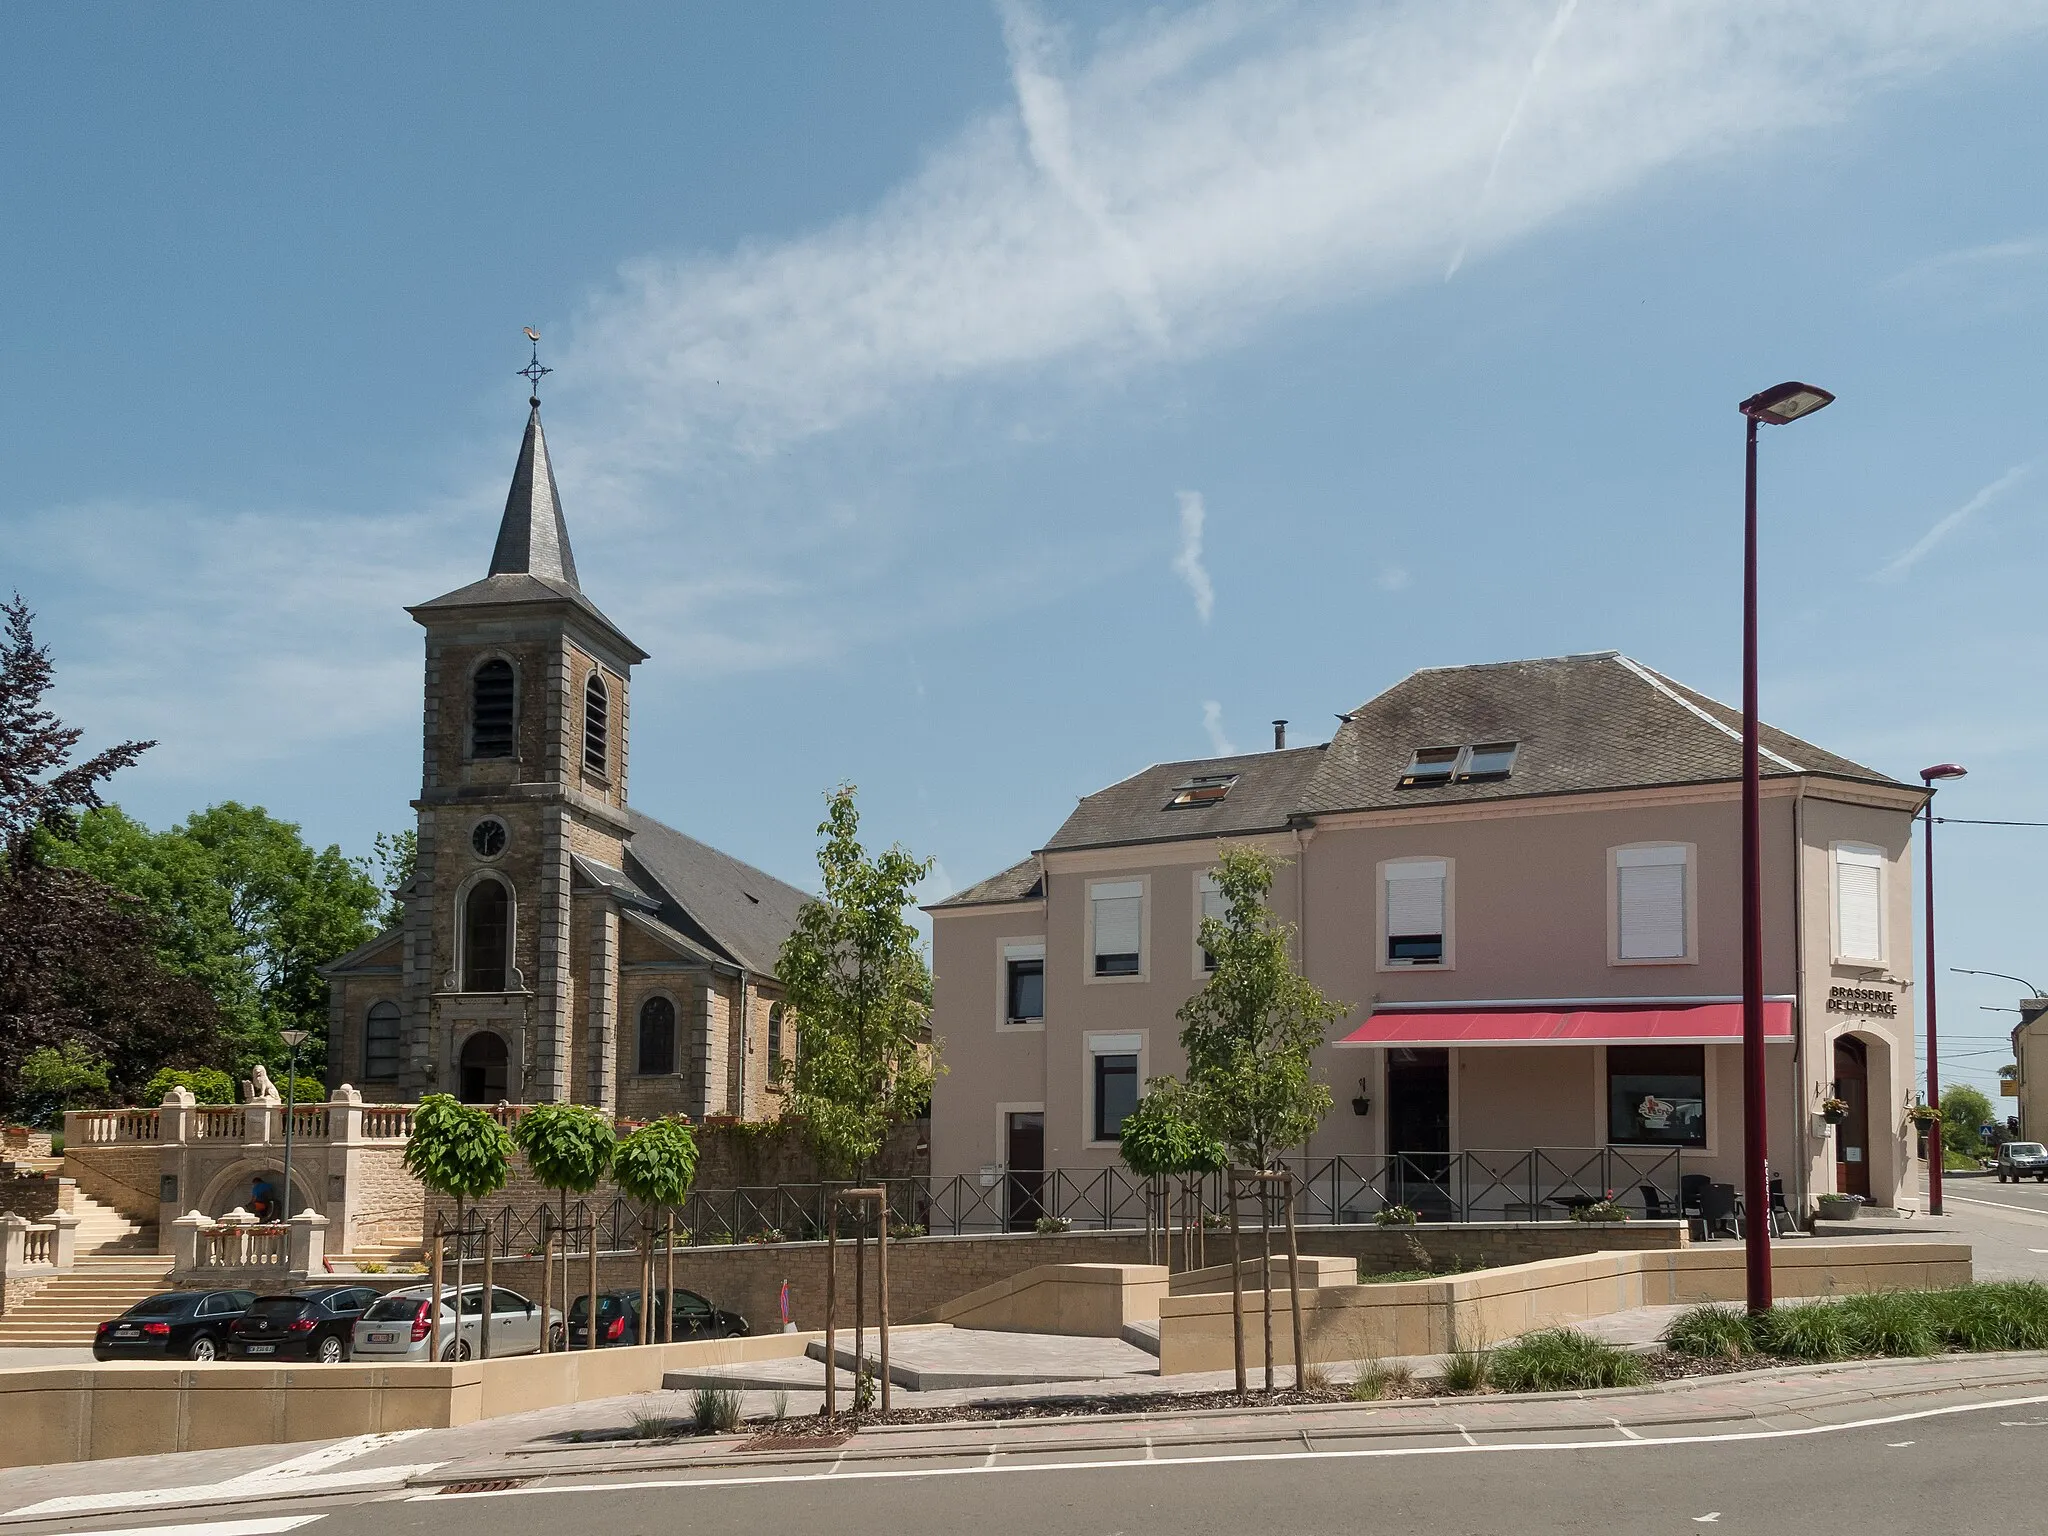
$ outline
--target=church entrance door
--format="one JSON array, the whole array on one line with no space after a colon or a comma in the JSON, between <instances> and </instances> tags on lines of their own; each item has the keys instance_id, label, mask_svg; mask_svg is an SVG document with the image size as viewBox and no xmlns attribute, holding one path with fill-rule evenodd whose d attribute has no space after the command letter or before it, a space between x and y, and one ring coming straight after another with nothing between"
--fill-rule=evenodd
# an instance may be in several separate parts
<instances>
[{"instance_id":1,"label":"church entrance door","mask_svg":"<svg viewBox=\"0 0 2048 1536\"><path fill-rule=\"evenodd\" d=\"M507 1044L501 1035L488 1031L479 1031L468 1038L462 1047L459 1065L459 1097L466 1103L497 1103L507 1098L509 1089Z\"/></svg>"}]
</instances>

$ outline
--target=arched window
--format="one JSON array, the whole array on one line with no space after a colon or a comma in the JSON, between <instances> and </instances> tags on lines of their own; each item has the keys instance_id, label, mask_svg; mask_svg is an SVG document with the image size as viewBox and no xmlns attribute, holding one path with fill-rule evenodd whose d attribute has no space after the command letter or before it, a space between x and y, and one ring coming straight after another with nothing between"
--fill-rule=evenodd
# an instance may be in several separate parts
<instances>
[{"instance_id":1,"label":"arched window","mask_svg":"<svg viewBox=\"0 0 2048 1536\"><path fill-rule=\"evenodd\" d=\"M775 1002L769 1010L767 1032L768 1072L771 1081L779 1080L783 1075L784 1068L783 1055L783 1005Z\"/></svg>"},{"instance_id":2,"label":"arched window","mask_svg":"<svg viewBox=\"0 0 2048 1536\"><path fill-rule=\"evenodd\" d=\"M473 677L471 755L477 759L511 757L514 749L515 676L510 662L494 657L478 667Z\"/></svg>"},{"instance_id":3,"label":"arched window","mask_svg":"<svg viewBox=\"0 0 2048 1536\"><path fill-rule=\"evenodd\" d=\"M593 669L586 683L585 696L583 763L585 770L601 777L608 777L608 757L609 697L601 675Z\"/></svg>"},{"instance_id":4,"label":"arched window","mask_svg":"<svg viewBox=\"0 0 2048 1536\"><path fill-rule=\"evenodd\" d=\"M644 1075L666 1075L675 1072L676 1046L676 1009L667 997L655 996L647 999L640 1008L638 1034L638 1072Z\"/></svg>"},{"instance_id":5,"label":"arched window","mask_svg":"<svg viewBox=\"0 0 2048 1536\"><path fill-rule=\"evenodd\" d=\"M398 1077L401 1012L396 1002L381 1001L372 1005L367 1014L364 1042L364 1078L369 1081L392 1081Z\"/></svg>"},{"instance_id":6,"label":"arched window","mask_svg":"<svg viewBox=\"0 0 2048 1536\"><path fill-rule=\"evenodd\" d=\"M461 1050L459 1064L460 1088L459 1097L465 1103L496 1103L505 1099L509 1091L509 1054L505 1039L492 1031L478 1031L466 1040Z\"/></svg>"},{"instance_id":7,"label":"arched window","mask_svg":"<svg viewBox=\"0 0 2048 1536\"><path fill-rule=\"evenodd\" d=\"M495 878L480 880L470 891L465 902L463 941L463 990L467 992L501 992L508 991L511 905L509 890Z\"/></svg>"}]
</instances>

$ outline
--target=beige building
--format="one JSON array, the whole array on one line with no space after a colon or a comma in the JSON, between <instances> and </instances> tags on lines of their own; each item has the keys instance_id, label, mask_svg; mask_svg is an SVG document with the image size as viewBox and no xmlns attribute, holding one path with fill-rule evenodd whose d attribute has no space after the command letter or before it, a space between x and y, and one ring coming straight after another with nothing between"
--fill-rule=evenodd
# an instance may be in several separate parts
<instances>
[{"instance_id":1,"label":"beige building","mask_svg":"<svg viewBox=\"0 0 2048 1536\"><path fill-rule=\"evenodd\" d=\"M1307 977L1351 1010L1316 1060L1337 1104L1306 1150L1312 1160L1409 1158L1411 1175L1476 1149L1558 1149L1558 1169L1590 1149L1680 1150L1684 1172L1740 1184L1740 714L1612 652L1418 672L1349 714L1327 745L1155 766L1086 798L1035 856L929 909L934 921L935 1027L948 1069L935 1088L931 1139L934 1175L965 1175L1027 1206L1044 1169L1078 1173L1116 1165L1118 1125L1148 1078L1183 1070L1175 1011L1206 976L1197 934L1219 848L1247 841L1286 861L1273 895ZM1762 734L1769 1155L1795 1208L1817 1191L1855 1192L1882 1208L1912 1203L1914 1150L1903 1118L1911 1083L1910 833L1925 792L1767 726ZM1850 1106L1840 1125L1821 1114L1835 1096Z\"/></svg>"},{"instance_id":2,"label":"beige building","mask_svg":"<svg viewBox=\"0 0 2048 1536\"><path fill-rule=\"evenodd\" d=\"M2001 1097L2018 1101L2010 1108L2018 1114L2020 1138L2039 1140L2048 1133L2048 997L2035 996L2021 999L2021 1022L2012 1030L2013 1059L2018 1069L2017 1078L2000 1080ZM2002 1103L1997 1108L2003 1116L2009 1107Z\"/></svg>"},{"instance_id":3,"label":"beige building","mask_svg":"<svg viewBox=\"0 0 2048 1536\"><path fill-rule=\"evenodd\" d=\"M651 818L627 800L631 670L647 657L581 590L535 399L486 577L409 610L426 632L422 786L417 808L418 867L401 924L332 965L328 1081L352 1083L371 1101L411 1100L438 1090L475 1102L587 1102L631 1120L671 1113L772 1116L795 1031L784 1029L774 966L806 894Z\"/></svg>"}]
</instances>

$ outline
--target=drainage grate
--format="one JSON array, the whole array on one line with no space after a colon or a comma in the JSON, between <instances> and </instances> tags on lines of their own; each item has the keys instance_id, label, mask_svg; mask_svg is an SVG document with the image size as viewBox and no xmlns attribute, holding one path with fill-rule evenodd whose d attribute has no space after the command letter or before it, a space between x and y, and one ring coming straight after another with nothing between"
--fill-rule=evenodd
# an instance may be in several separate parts
<instances>
[{"instance_id":1,"label":"drainage grate","mask_svg":"<svg viewBox=\"0 0 2048 1536\"><path fill-rule=\"evenodd\" d=\"M441 1494L470 1494L502 1491L524 1486L531 1478L503 1478L462 1482L444 1485L436 1491Z\"/></svg>"}]
</instances>

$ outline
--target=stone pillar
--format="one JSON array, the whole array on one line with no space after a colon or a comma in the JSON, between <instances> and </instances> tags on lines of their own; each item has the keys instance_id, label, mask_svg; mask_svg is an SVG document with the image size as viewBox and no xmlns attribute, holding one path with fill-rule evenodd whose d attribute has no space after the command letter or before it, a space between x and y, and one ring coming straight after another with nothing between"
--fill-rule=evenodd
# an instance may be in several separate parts
<instances>
[{"instance_id":1,"label":"stone pillar","mask_svg":"<svg viewBox=\"0 0 2048 1536\"><path fill-rule=\"evenodd\" d=\"M175 1220L186 1202L198 1193L187 1188L191 1148L198 1135L198 1111L194 1095L183 1086L174 1085L166 1094L159 1110L159 1169L160 1181L158 1216L159 1252L170 1239L169 1224Z\"/></svg>"},{"instance_id":2,"label":"stone pillar","mask_svg":"<svg viewBox=\"0 0 2048 1536\"><path fill-rule=\"evenodd\" d=\"M573 1097L570 1058L571 1023L567 1010L567 975L570 957L570 850L568 813L560 811L543 815L538 887L532 907L536 941L536 974L532 982L537 1004L537 1046L532 1089L525 1097L531 1102L567 1102Z\"/></svg>"},{"instance_id":3,"label":"stone pillar","mask_svg":"<svg viewBox=\"0 0 2048 1536\"><path fill-rule=\"evenodd\" d=\"M588 984L590 999L588 1034L589 1046L589 1088L591 1100L608 1115L616 1113L619 1033L616 1027L618 995L618 917L610 901L605 901L591 913L591 951Z\"/></svg>"},{"instance_id":4,"label":"stone pillar","mask_svg":"<svg viewBox=\"0 0 2048 1536\"><path fill-rule=\"evenodd\" d=\"M46 1221L55 1228L52 1245L52 1254L54 1265L59 1272L71 1270L74 1266L76 1250L76 1228L80 1225L81 1217L61 1209L52 1213Z\"/></svg>"},{"instance_id":5,"label":"stone pillar","mask_svg":"<svg viewBox=\"0 0 2048 1536\"><path fill-rule=\"evenodd\" d=\"M311 1211L300 1211L294 1215L289 1225L289 1254L288 1267L293 1274L311 1276L324 1269L324 1236L329 1224L327 1217Z\"/></svg>"},{"instance_id":6,"label":"stone pillar","mask_svg":"<svg viewBox=\"0 0 2048 1536\"><path fill-rule=\"evenodd\" d=\"M22 1273L26 1263L26 1249L27 1233L34 1224L29 1219L10 1212L0 1214L0 1287L10 1277Z\"/></svg>"},{"instance_id":7,"label":"stone pillar","mask_svg":"<svg viewBox=\"0 0 2048 1536\"><path fill-rule=\"evenodd\" d=\"M692 1112L699 1117L724 1112L727 1098L727 1039L721 998L714 977L708 977L689 991L693 1004L691 1043L693 1058L691 1071L697 1102Z\"/></svg>"},{"instance_id":8,"label":"stone pillar","mask_svg":"<svg viewBox=\"0 0 2048 1536\"><path fill-rule=\"evenodd\" d=\"M357 1194L359 1190L359 1147L363 1133L363 1105L361 1093L345 1082L334 1089L329 1106L329 1120L327 1212L335 1251L353 1253L356 1239Z\"/></svg>"},{"instance_id":9,"label":"stone pillar","mask_svg":"<svg viewBox=\"0 0 2048 1536\"><path fill-rule=\"evenodd\" d=\"M195 1208L170 1223L172 1235L173 1275L185 1275L199 1266L200 1236L215 1229L216 1223Z\"/></svg>"}]
</instances>

